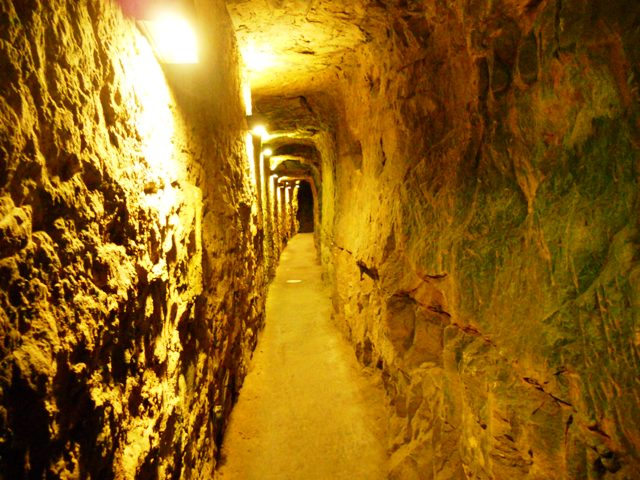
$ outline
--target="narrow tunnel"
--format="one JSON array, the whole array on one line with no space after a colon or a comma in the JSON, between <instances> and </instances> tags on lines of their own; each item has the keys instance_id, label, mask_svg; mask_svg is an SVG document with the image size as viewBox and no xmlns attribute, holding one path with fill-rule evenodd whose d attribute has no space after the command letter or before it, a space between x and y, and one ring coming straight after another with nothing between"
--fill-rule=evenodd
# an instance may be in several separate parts
<instances>
[{"instance_id":1,"label":"narrow tunnel","mask_svg":"<svg viewBox=\"0 0 640 480\"><path fill-rule=\"evenodd\" d=\"M299 226L298 233L309 233L314 231L314 201L311 187L308 181L301 181L297 196L298 207L297 214L297 219Z\"/></svg>"},{"instance_id":2,"label":"narrow tunnel","mask_svg":"<svg viewBox=\"0 0 640 480\"><path fill-rule=\"evenodd\" d=\"M371 409L384 421L383 450L388 459L366 478L417 479L640 479L640 245L638 183L640 172L640 3L626 0L226 0L0 0L0 480L28 478L182 479L220 477L224 436L263 339L273 334L267 291L294 292L298 280L326 293L321 302L339 341L381 397ZM324 401L328 405L348 403L342 391ZM283 278L283 269L311 276ZM310 268L294 263L298 251Z\"/></svg>"}]
</instances>

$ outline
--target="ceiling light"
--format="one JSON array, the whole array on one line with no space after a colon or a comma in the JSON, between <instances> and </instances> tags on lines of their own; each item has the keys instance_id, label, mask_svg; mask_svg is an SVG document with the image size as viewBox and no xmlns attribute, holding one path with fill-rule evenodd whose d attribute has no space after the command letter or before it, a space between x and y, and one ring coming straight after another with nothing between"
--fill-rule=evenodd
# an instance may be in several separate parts
<instances>
[{"instance_id":1,"label":"ceiling light","mask_svg":"<svg viewBox=\"0 0 640 480\"><path fill-rule=\"evenodd\" d=\"M151 18L139 21L142 30L146 34L158 57L161 62L171 64L193 64L198 62L198 48L196 35L194 29L184 16L172 11L162 11L152 16Z\"/></svg>"}]
</instances>

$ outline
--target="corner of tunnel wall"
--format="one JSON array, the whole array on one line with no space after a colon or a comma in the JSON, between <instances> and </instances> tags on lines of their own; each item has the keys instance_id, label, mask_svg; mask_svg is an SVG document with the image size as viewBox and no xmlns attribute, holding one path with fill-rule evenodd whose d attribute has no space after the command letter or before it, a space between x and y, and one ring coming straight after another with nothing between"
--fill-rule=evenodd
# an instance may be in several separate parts
<instances>
[{"instance_id":1,"label":"corner of tunnel wall","mask_svg":"<svg viewBox=\"0 0 640 480\"><path fill-rule=\"evenodd\" d=\"M473 9L452 2L425 7L424 20L395 19L394 31L383 32L359 53L358 67L343 77L344 113L337 128L335 145L323 148L322 261L334 291L334 315L363 364L381 369L390 404L391 478L631 478L640 475L640 441L628 426L640 423L640 406L634 381L639 350L637 275L638 201L638 32L633 26L640 9L626 10L625 3L541 2L532 10L521 10L514 1L491 7L491 2L475 2Z\"/></svg>"},{"instance_id":2,"label":"corner of tunnel wall","mask_svg":"<svg viewBox=\"0 0 640 480\"><path fill-rule=\"evenodd\" d=\"M333 280L334 276L332 255L333 247L334 222L335 214L335 173L337 158L334 132L330 131L325 131L318 135L317 147L319 151L322 160L321 169L322 174L319 200L317 208L320 209L319 220L319 224L315 226L316 235L315 236L319 254L319 259L323 268L324 276L324 281L331 285L334 284Z\"/></svg>"},{"instance_id":3,"label":"corner of tunnel wall","mask_svg":"<svg viewBox=\"0 0 640 480\"><path fill-rule=\"evenodd\" d=\"M3 0L0 37L1 87L0 104L0 324L2 330L0 348L0 470L9 478L50 476L75 478L212 477L216 462L217 446L263 320L266 279L260 259L261 244L254 242L257 224L244 140L244 117L240 103L238 59L231 25L223 1L195 2L211 31L203 65L190 71L158 64L145 38L113 2L64 0L24 2Z\"/></svg>"}]
</instances>

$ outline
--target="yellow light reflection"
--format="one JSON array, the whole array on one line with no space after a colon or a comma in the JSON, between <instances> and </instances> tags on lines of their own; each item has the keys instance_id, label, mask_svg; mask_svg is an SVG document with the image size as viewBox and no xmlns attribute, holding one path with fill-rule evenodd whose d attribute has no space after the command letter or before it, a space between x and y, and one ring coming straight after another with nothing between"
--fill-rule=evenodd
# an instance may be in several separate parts
<instances>
[{"instance_id":1,"label":"yellow light reflection","mask_svg":"<svg viewBox=\"0 0 640 480\"><path fill-rule=\"evenodd\" d=\"M245 139L245 147L247 159L249 169L249 177L251 182L255 187L255 174L254 155L254 151L253 138L251 133L247 133Z\"/></svg>"},{"instance_id":2,"label":"yellow light reflection","mask_svg":"<svg viewBox=\"0 0 640 480\"><path fill-rule=\"evenodd\" d=\"M272 50L269 46L263 46L259 48L252 44L250 44L242 50L242 55L247 69L252 72L262 72L274 66L276 62L275 60L275 56Z\"/></svg>"},{"instance_id":3,"label":"yellow light reflection","mask_svg":"<svg viewBox=\"0 0 640 480\"><path fill-rule=\"evenodd\" d=\"M245 79L243 86L243 98L245 106L245 112L247 116L252 116L252 96L251 87L249 81Z\"/></svg>"},{"instance_id":4,"label":"yellow light reflection","mask_svg":"<svg viewBox=\"0 0 640 480\"><path fill-rule=\"evenodd\" d=\"M140 42L132 56L122 56L121 61L130 78L141 79L136 83L135 96L127 100L140 111L136 118L136 125L140 140L141 156L146 165L139 165L147 171L145 182L156 186L157 192L145 195L146 202L158 211L160 218L166 218L177 203L176 193L171 184L183 175L182 166L174 155L175 121L171 108L174 102L160 66L147 42Z\"/></svg>"},{"instance_id":5,"label":"yellow light reflection","mask_svg":"<svg viewBox=\"0 0 640 480\"><path fill-rule=\"evenodd\" d=\"M275 170L284 160L284 158L280 156L276 157L271 157L270 162L270 168L271 170Z\"/></svg>"},{"instance_id":6,"label":"yellow light reflection","mask_svg":"<svg viewBox=\"0 0 640 480\"><path fill-rule=\"evenodd\" d=\"M167 11L163 11L155 15L153 19L141 22L148 33L151 42L160 60L165 63L180 64L193 64L198 62L198 44L195 32L189 22L182 16L174 12Z\"/></svg>"}]
</instances>

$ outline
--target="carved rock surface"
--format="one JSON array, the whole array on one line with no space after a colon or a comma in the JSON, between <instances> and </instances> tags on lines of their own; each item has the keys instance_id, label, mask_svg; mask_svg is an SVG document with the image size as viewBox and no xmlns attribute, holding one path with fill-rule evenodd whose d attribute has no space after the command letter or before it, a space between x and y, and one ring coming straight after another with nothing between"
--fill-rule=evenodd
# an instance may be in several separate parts
<instances>
[{"instance_id":1,"label":"carved rock surface","mask_svg":"<svg viewBox=\"0 0 640 480\"><path fill-rule=\"evenodd\" d=\"M380 35L360 54L360 66L343 80L345 113L337 135L338 151L358 141L362 149L361 163L339 154L335 167L335 204L323 203L335 220L324 228L342 249L331 249L325 240L325 256L335 284L336 317L352 340L363 363L381 367L389 396L393 428L391 478L573 478L634 478L640 475L640 410L638 378L639 356L638 164L640 140L637 76L640 8L619 2L479 2L420 2L423 8L387 37ZM420 33L411 26L414 17L422 20ZM380 278L362 274L361 263Z\"/></svg>"},{"instance_id":2,"label":"carved rock surface","mask_svg":"<svg viewBox=\"0 0 640 480\"><path fill-rule=\"evenodd\" d=\"M115 3L101 0L0 0L0 478L212 478L223 426L243 378L246 364L262 322L265 288L257 223L244 143L244 115L240 99L238 58L228 15L221 0L199 7L199 18L215 32L208 41L212 51L192 70L159 66L147 41Z\"/></svg>"},{"instance_id":3,"label":"carved rock surface","mask_svg":"<svg viewBox=\"0 0 640 480\"><path fill-rule=\"evenodd\" d=\"M391 479L639 479L640 453L638 187L640 148L640 5L626 0L353 0L228 0L242 51L266 53L268 68L252 66L256 109L272 125L274 157L282 161L278 173L312 179L317 197L316 234L327 279L333 287L335 316L362 363L380 370L389 398ZM268 177L266 165L247 161L238 61L230 23L222 0L194 1L206 47L200 68L159 67L143 37L112 2L97 0L0 0L0 473L6 478L212 478L218 443L262 321L266 277L294 228L295 197L278 220L257 178Z\"/></svg>"},{"instance_id":4,"label":"carved rock surface","mask_svg":"<svg viewBox=\"0 0 640 480\"><path fill-rule=\"evenodd\" d=\"M315 144L321 166L322 209L319 227L323 262L335 293L335 314L363 364L379 367L385 380L390 403L392 464L390 476L397 479L640 478L639 323L638 201L640 30L640 6L626 1L533 0L472 1L386 0L349 2L341 15L331 14L335 1L306 2L258 0L233 3L232 16L244 26L239 41L284 27L288 33L274 44L280 59L271 78L259 76L258 107L276 126L291 125L290 146ZM346 20L362 33L347 49L327 41L321 74L310 68L281 82L282 68L295 73L298 49L308 21L321 13L325 30L340 32ZM294 98L304 98L305 112L282 108ZM283 11L291 12L290 23L277 23Z\"/></svg>"}]
</instances>

